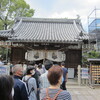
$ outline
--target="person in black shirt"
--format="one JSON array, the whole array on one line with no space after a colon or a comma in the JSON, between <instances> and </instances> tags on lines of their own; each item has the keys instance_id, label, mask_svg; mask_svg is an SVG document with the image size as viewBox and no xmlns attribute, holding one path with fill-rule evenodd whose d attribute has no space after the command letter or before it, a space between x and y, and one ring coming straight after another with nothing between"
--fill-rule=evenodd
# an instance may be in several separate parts
<instances>
[{"instance_id":1,"label":"person in black shirt","mask_svg":"<svg viewBox=\"0 0 100 100\"><path fill-rule=\"evenodd\" d=\"M13 83L13 78L11 76L7 75L0 75L0 100L13 100L13 94L12 93L14 82Z\"/></svg>"},{"instance_id":2,"label":"person in black shirt","mask_svg":"<svg viewBox=\"0 0 100 100\"><path fill-rule=\"evenodd\" d=\"M61 65L63 72L63 80L61 85L61 89L66 90L66 84L68 77L68 71L66 67L65 69L65 63L63 62L62 61Z\"/></svg>"}]
</instances>

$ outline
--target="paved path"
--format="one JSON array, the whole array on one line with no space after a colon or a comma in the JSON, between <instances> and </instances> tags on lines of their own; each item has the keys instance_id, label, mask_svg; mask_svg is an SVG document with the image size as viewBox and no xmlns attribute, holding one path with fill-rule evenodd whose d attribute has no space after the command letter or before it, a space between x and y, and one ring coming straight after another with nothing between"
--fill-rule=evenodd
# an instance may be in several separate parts
<instances>
[{"instance_id":1,"label":"paved path","mask_svg":"<svg viewBox=\"0 0 100 100\"><path fill-rule=\"evenodd\" d=\"M67 88L70 93L72 97L72 100L100 100L100 87L95 87L97 88L93 89L87 86L82 86L72 85L68 85Z\"/></svg>"}]
</instances>

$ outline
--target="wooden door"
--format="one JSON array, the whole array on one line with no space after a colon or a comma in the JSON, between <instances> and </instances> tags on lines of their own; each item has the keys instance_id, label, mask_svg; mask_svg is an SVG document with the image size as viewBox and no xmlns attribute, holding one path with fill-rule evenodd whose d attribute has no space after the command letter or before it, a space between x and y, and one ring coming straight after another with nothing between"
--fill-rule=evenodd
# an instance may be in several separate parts
<instances>
[{"instance_id":1,"label":"wooden door","mask_svg":"<svg viewBox=\"0 0 100 100\"><path fill-rule=\"evenodd\" d=\"M21 62L25 61L25 50L22 48L11 48L11 61L17 62Z\"/></svg>"}]
</instances>

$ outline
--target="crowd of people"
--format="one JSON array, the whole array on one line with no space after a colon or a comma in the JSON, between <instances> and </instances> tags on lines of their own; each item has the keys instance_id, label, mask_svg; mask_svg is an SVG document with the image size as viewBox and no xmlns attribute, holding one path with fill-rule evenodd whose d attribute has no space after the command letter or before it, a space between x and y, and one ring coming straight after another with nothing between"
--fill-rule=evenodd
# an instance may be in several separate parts
<instances>
[{"instance_id":1,"label":"crowd of people","mask_svg":"<svg viewBox=\"0 0 100 100\"><path fill-rule=\"evenodd\" d=\"M15 64L11 66L10 75L0 75L0 100L72 100L70 93L68 92L66 88L66 84L68 76L68 72L66 67L65 69L65 65L62 61L61 65L57 64L53 64L52 62L47 60L47 61L44 62L44 65L42 64L41 63L37 65L32 63L29 63L29 65L27 65L27 67L22 66L22 64Z\"/></svg>"}]
</instances>

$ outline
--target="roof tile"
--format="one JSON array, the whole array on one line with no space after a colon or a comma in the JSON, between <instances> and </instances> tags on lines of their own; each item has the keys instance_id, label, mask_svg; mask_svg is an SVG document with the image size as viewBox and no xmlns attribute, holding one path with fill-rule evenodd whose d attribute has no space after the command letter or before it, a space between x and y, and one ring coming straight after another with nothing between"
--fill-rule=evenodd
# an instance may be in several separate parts
<instances>
[{"instance_id":1,"label":"roof tile","mask_svg":"<svg viewBox=\"0 0 100 100\"><path fill-rule=\"evenodd\" d=\"M28 42L26 41L35 42L44 42L42 41L49 42L55 42L53 43L60 42L66 42L70 41L74 42L78 40L78 38L77 38L82 30L83 33L85 33L80 22L80 20L76 19L54 19L38 18L16 18L16 20L15 24L13 28L14 29L14 33L13 35L17 37L14 37L10 38L14 41L19 41L26 42L24 41ZM0 36L8 37L11 36L11 28L10 30L2 31L0 31ZM81 38L85 39L88 39L88 36L84 36Z\"/></svg>"}]
</instances>

